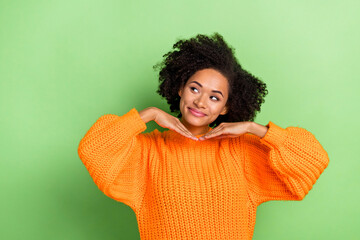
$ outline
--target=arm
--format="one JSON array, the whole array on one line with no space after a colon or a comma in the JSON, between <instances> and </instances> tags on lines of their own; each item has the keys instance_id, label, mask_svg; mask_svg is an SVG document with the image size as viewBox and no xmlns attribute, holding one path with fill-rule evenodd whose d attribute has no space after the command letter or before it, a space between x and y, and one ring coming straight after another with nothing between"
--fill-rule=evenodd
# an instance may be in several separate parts
<instances>
[{"instance_id":1,"label":"arm","mask_svg":"<svg viewBox=\"0 0 360 240\"><path fill-rule=\"evenodd\" d=\"M153 107L149 107L139 112L139 115L144 122L146 123L150 121L155 120L158 112L158 108Z\"/></svg>"},{"instance_id":2,"label":"arm","mask_svg":"<svg viewBox=\"0 0 360 240\"><path fill-rule=\"evenodd\" d=\"M151 139L143 134L139 134L146 129L146 125L137 110L134 108L122 116L108 114L100 117L88 131L81 140L78 149L78 154L94 181L101 191L108 196L116 200L123 202L133 208L136 208L145 192L147 171L148 171L149 152L151 147ZM143 113L149 112L145 110Z\"/></svg>"},{"instance_id":3,"label":"arm","mask_svg":"<svg viewBox=\"0 0 360 240\"><path fill-rule=\"evenodd\" d=\"M248 123L247 132L255 135L261 138L264 137L268 130L268 128L269 127L258 124L254 122L246 122Z\"/></svg>"},{"instance_id":4,"label":"arm","mask_svg":"<svg viewBox=\"0 0 360 240\"><path fill-rule=\"evenodd\" d=\"M249 193L254 202L258 204L271 200L302 200L311 189L320 175L328 165L329 161L327 153L316 139L313 134L303 128L295 127L289 127L284 129L269 121L267 132L262 137L244 134L243 138L244 164L244 172L249 185Z\"/></svg>"}]
</instances>

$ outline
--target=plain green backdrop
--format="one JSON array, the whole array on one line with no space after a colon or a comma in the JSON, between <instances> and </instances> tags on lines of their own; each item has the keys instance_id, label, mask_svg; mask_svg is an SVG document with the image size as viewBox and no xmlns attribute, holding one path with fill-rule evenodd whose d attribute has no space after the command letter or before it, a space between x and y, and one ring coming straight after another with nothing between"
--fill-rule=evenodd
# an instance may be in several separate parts
<instances>
[{"instance_id":1,"label":"plain green backdrop","mask_svg":"<svg viewBox=\"0 0 360 240\"><path fill-rule=\"evenodd\" d=\"M0 1L0 185L1 189L0 220L0 239L139 239L136 217L130 207L107 197L97 188L77 154L78 143L99 116L109 113L123 115L134 107L139 110L153 105L169 112L166 101L156 94L158 75L152 68L172 46L178 39L192 37L199 33L208 34L219 32L234 50L241 65L267 84L269 92L255 122L266 125L270 120L282 127L295 126L302 127L312 132L329 154L330 163L303 201L271 201L258 206L254 239L359 239L359 182L359 156L355 153L359 148L359 91L360 1L221 1L217 0L197 1L168 1L52 0ZM150 122L146 131L163 130L154 122Z\"/></svg>"}]
</instances>

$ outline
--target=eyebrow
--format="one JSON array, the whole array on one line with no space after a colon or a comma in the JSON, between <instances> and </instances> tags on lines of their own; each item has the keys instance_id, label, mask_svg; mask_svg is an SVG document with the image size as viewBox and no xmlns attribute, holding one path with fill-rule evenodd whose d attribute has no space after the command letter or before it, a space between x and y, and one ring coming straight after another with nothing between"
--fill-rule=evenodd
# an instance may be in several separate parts
<instances>
[{"instance_id":1,"label":"eyebrow","mask_svg":"<svg viewBox=\"0 0 360 240\"><path fill-rule=\"evenodd\" d=\"M222 96L223 97L224 97L222 93L221 92L221 91L216 90L212 90L212 92L220 93ZM191 83L195 83L199 85L201 88L202 86L200 83L196 81L192 81Z\"/></svg>"}]
</instances>

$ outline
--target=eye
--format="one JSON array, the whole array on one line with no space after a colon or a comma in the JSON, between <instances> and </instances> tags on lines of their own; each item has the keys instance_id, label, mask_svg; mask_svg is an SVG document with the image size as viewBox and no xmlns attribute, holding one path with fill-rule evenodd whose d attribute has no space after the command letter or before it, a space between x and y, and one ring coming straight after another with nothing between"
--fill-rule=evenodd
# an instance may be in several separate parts
<instances>
[{"instance_id":1,"label":"eye","mask_svg":"<svg viewBox=\"0 0 360 240\"><path fill-rule=\"evenodd\" d=\"M198 92L198 89L194 87L188 87L193 91L197 90L195 91ZM215 101L219 101L219 98L214 96L209 97L211 98L215 98Z\"/></svg>"},{"instance_id":2,"label":"eye","mask_svg":"<svg viewBox=\"0 0 360 240\"><path fill-rule=\"evenodd\" d=\"M190 87L191 90L196 89L196 91L198 90L194 87Z\"/></svg>"}]
</instances>

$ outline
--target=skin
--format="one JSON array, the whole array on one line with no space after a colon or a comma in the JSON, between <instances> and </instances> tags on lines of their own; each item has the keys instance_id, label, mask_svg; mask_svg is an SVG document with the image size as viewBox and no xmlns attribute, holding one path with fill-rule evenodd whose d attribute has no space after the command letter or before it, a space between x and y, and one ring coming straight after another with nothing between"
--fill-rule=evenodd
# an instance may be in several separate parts
<instances>
[{"instance_id":1,"label":"skin","mask_svg":"<svg viewBox=\"0 0 360 240\"><path fill-rule=\"evenodd\" d=\"M149 121L154 120L159 125L165 128L171 129L185 136L197 141L201 141L212 138L236 137L245 133L250 133L263 138L268 130L268 127L252 122L223 122L209 132L209 124L216 120L219 115L223 115L227 113L228 109L226 105L228 98L229 87L227 79L219 72L210 68L197 71L193 76L191 76L183 87L179 89L178 93L180 97L180 110L182 115L181 120L155 107L149 107L139 112L140 116L145 123ZM189 111L189 107L202 112L206 116L196 116ZM199 138L195 137L199 135L204 135Z\"/></svg>"},{"instance_id":2,"label":"skin","mask_svg":"<svg viewBox=\"0 0 360 240\"><path fill-rule=\"evenodd\" d=\"M180 110L182 114L181 123L194 135L200 135L206 133L210 129L209 124L216 120L219 115L223 115L227 113L227 108L225 105L228 99L228 90L229 88L227 79L220 73L213 69L205 69L197 71L192 77L191 75L184 87L180 89L178 93L181 98L180 101ZM189 107L200 111L207 115L204 116L195 116L190 112ZM221 91L221 94L217 92L212 91Z\"/></svg>"}]
</instances>

